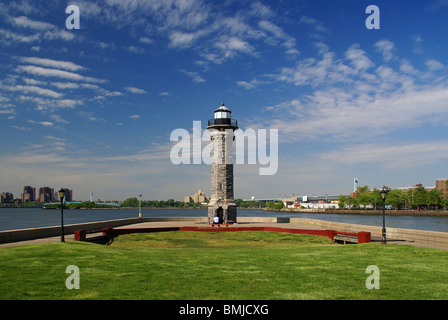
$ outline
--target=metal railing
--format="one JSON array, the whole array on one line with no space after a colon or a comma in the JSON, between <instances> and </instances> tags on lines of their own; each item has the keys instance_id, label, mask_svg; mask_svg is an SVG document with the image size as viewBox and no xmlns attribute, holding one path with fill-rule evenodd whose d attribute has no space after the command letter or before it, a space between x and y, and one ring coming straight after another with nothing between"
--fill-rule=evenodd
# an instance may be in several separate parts
<instances>
[{"instance_id":1,"label":"metal railing","mask_svg":"<svg viewBox=\"0 0 448 320\"><path fill-rule=\"evenodd\" d=\"M209 119L208 122L208 126L221 125L226 125L234 127L237 127L238 125L237 120L235 119L222 118L220 119Z\"/></svg>"}]
</instances>

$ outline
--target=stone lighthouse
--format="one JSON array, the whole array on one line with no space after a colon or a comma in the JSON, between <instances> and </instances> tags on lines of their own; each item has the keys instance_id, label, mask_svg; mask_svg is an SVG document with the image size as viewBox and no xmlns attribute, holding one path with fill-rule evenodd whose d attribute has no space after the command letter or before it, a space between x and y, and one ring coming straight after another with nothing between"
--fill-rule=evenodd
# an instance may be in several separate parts
<instances>
[{"instance_id":1,"label":"stone lighthouse","mask_svg":"<svg viewBox=\"0 0 448 320\"><path fill-rule=\"evenodd\" d=\"M238 129L237 120L231 118L231 112L224 104L214 111L214 118L208 121L207 129L211 131L210 136L213 143L211 182L211 198L208 207L208 217L211 222L215 216L219 217L221 222L230 221L237 222L237 208L234 200L233 169L233 141L235 140L234 131Z\"/></svg>"}]
</instances>

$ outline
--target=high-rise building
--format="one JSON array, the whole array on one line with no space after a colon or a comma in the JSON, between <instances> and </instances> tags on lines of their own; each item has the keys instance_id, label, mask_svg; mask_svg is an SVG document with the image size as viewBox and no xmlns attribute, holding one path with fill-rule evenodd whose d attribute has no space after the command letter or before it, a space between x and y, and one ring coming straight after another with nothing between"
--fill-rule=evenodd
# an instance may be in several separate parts
<instances>
[{"instance_id":1,"label":"high-rise building","mask_svg":"<svg viewBox=\"0 0 448 320\"><path fill-rule=\"evenodd\" d=\"M39 188L39 201L42 202L50 202L54 201L55 197L54 196L54 188L46 187L43 187Z\"/></svg>"},{"instance_id":2,"label":"high-rise building","mask_svg":"<svg viewBox=\"0 0 448 320\"><path fill-rule=\"evenodd\" d=\"M447 199L448 197L448 179L438 179L440 180L436 180L436 184L435 187L440 193L441 191L441 198L443 199Z\"/></svg>"},{"instance_id":3,"label":"high-rise building","mask_svg":"<svg viewBox=\"0 0 448 320\"><path fill-rule=\"evenodd\" d=\"M34 187L29 186L25 186L23 190L22 197L22 201L24 202L28 202L35 201L36 199L36 188Z\"/></svg>"},{"instance_id":4,"label":"high-rise building","mask_svg":"<svg viewBox=\"0 0 448 320\"><path fill-rule=\"evenodd\" d=\"M65 202L72 202L73 200L73 190L67 189L65 189Z\"/></svg>"},{"instance_id":5,"label":"high-rise building","mask_svg":"<svg viewBox=\"0 0 448 320\"><path fill-rule=\"evenodd\" d=\"M7 192L3 192L5 193L0 194L0 203L9 203L14 201L14 197L12 193Z\"/></svg>"}]
</instances>

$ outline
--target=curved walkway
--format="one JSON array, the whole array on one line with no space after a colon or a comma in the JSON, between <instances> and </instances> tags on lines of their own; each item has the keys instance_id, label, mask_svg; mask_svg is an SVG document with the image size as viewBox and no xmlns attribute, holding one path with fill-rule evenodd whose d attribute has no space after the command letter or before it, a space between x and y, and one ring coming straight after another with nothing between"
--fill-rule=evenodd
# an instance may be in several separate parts
<instances>
[{"instance_id":1,"label":"curved walkway","mask_svg":"<svg viewBox=\"0 0 448 320\"><path fill-rule=\"evenodd\" d=\"M381 227L377 227L339 223L313 219L293 218L246 218L242 217L238 219L238 224L229 226L228 228L238 228L250 226L286 228L293 229L325 230L330 229L345 232L371 232L372 241L381 241ZM401 229L393 228L387 228L387 244L408 245L448 250L448 233ZM207 222L207 218L142 218L139 223L135 223L118 226L113 227L117 229L124 228L151 228L166 227L199 226L210 227L210 232L218 227L211 228ZM43 243L60 242L60 236L53 236L37 239L13 242L0 244L0 248L22 245ZM74 241L74 234L72 232L65 235L65 241ZM224 226L219 228L227 228Z\"/></svg>"}]
</instances>

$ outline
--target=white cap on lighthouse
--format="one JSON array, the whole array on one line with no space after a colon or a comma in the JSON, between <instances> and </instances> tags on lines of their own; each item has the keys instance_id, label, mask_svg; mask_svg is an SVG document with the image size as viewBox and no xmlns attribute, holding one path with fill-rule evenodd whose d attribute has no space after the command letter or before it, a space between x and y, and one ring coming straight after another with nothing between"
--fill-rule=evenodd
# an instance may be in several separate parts
<instances>
[{"instance_id":1,"label":"white cap on lighthouse","mask_svg":"<svg viewBox=\"0 0 448 320\"><path fill-rule=\"evenodd\" d=\"M214 119L230 119L231 117L231 111L226 107L225 106L223 102L222 104L219 108L214 111Z\"/></svg>"}]
</instances>

